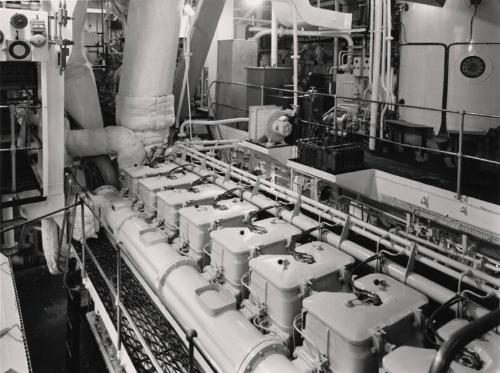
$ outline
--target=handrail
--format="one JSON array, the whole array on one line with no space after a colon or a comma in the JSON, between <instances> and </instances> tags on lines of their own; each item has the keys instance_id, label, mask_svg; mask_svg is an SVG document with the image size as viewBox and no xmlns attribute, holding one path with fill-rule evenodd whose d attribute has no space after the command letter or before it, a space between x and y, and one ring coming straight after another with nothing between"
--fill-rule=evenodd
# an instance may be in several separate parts
<instances>
[{"instance_id":1,"label":"handrail","mask_svg":"<svg viewBox=\"0 0 500 373\"><path fill-rule=\"evenodd\" d=\"M107 286L110 293L115 302L115 306L117 310L117 317L116 326L117 338L116 347L118 351L121 349L121 330L120 326L121 322L122 314L127 320L134 331L156 371L162 372L161 367L144 338L141 334L132 318L121 299L121 281L117 281L117 287L115 289L86 242L84 229L82 229L82 276L86 277L86 253L90 257ZM121 247L122 243L116 240L114 236L102 219L100 215L94 211L92 204L92 198L88 191L83 191L80 195L80 202L74 205L82 205L82 211L81 215L82 223L82 227L84 227L85 221L83 210L83 206L86 206L91 212L94 218L98 221L100 226L104 229L106 236L117 253L117 280L121 279L121 265L122 256L126 258L122 252ZM185 335L188 342L189 365L189 369L193 370L194 348L199 354L207 365L212 371L217 372L217 370L195 339L196 335L196 331L191 329L186 329L179 321L176 317L165 308L165 310L176 323Z\"/></svg>"},{"instance_id":2,"label":"handrail","mask_svg":"<svg viewBox=\"0 0 500 373\"><path fill-rule=\"evenodd\" d=\"M468 112L463 110L453 110L438 108L434 108L416 105L410 105L397 102L396 103L377 100L372 100L361 97L350 97L326 93L315 92L314 95L329 97L333 97L335 102L335 113L337 106L337 99L341 98L355 102L363 102L367 104L372 103L431 111L439 112L443 114L449 113L460 115L459 140L459 147L458 152L450 152L407 144L394 142L380 137L368 135L356 132L355 134L379 141L393 143L403 147L450 155L457 158L456 195L459 201L462 197L462 175L463 159L468 159L495 165L500 165L500 161L477 157L463 154L464 125L466 116L500 119L500 115L481 113ZM219 80L213 80L209 85L208 89L209 93L213 83L226 84L246 87L260 89L261 99L261 105L264 105L264 91L267 90L297 94L311 94L308 92L300 91L300 90L271 87L238 82L230 82ZM211 105L222 105L217 103L212 103ZM348 132L355 132L353 131L341 130ZM231 106L225 104L221 106ZM320 124L314 122L311 124Z\"/></svg>"},{"instance_id":3,"label":"handrail","mask_svg":"<svg viewBox=\"0 0 500 373\"><path fill-rule=\"evenodd\" d=\"M451 363L457 354L468 344L472 341L480 337L500 324L500 309L496 309L470 323L453 334L441 347L436 354L428 373L447 373Z\"/></svg>"}]
</instances>

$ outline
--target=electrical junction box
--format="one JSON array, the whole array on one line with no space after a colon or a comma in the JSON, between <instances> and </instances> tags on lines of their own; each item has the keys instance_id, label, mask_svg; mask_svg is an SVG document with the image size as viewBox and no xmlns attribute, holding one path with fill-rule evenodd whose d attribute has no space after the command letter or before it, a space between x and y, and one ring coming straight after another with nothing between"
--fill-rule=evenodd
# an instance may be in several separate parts
<instances>
[{"instance_id":1,"label":"electrical junction box","mask_svg":"<svg viewBox=\"0 0 500 373\"><path fill-rule=\"evenodd\" d=\"M237 228L224 228L211 232L210 236L212 240L211 261L210 265L204 271L219 279L237 298L241 295L241 280L244 274L248 272L249 268L249 261L252 256L271 254L285 254L292 237L301 233L301 230L283 220L276 218L270 218L254 222L254 225L263 229L258 231L249 227Z\"/></svg>"},{"instance_id":2,"label":"electrical junction box","mask_svg":"<svg viewBox=\"0 0 500 373\"><path fill-rule=\"evenodd\" d=\"M242 302L243 308L242 312L251 318L259 313L260 308L264 305L267 318L266 326L277 330L277 332L288 340L293 331L293 320L301 311L303 298L309 295L309 291L341 291L343 287L342 282L343 274L346 266L354 263L354 258L326 243L316 241L295 247L295 251L311 255L314 259L314 263L309 264L295 259L292 255L263 255L250 260L249 298Z\"/></svg>"},{"instance_id":3,"label":"electrical junction box","mask_svg":"<svg viewBox=\"0 0 500 373\"><path fill-rule=\"evenodd\" d=\"M384 357L383 362L383 367L387 373L397 373L401 372L410 373L428 373L437 350L406 346L404 346L396 349ZM483 364L480 371L460 364L455 361L450 364L451 372L458 373L498 372L498 367L500 367L500 356L499 352L500 338L499 334L492 331L487 333L481 338L473 341L467 345L467 348L477 353ZM454 319L449 322L437 330L438 334L445 340L449 339L452 334L468 324L468 320Z\"/></svg>"},{"instance_id":4,"label":"electrical junction box","mask_svg":"<svg viewBox=\"0 0 500 373\"><path fill-rule=\"evenodd\" d=\"M134 197L138 197L139 191L138 183L139 179L161 175L166 174L174 168L179 166L178 164L171 162L167 162L157 165L159 166L153 167L144 165L131 167L124 169L123 172L124 182L125 186L128 190L129 196Z\"/></svg>"},{"instance_id":5,"label":"electrical junction box","mask_svg":"<svg viewBox=\"0 0 500 373\"><path fill-rule=\"evenodd\" d=\"M162 218L166 226L171 228L178 229L179 225L179 211L182 207L186 207L192 205L204 205L212 203L216 197L225 192L224 189L214 184L204 184L193 187L193 190L183 189L177 189L162 191L157 194L157 200L158 218Z\"/></svg>"},{"instance_id":6,"label":"electrical junction box","mask_svg":"<svg viewBox=\"0 0 500 373\"><path fill-rule=\"evenodd\" d=\"M364 57L354 57L353 62L353 75L357 77L367 77L369 76L370 68L370 61L368 57L362 58Z\"/></svg>"},{"instance_id":7,"label":"electrical junction box","mask_svg":"<svg viewBox=\"0 0 500 373\"><path fill-rule=\"evenodd\" d=\"M146 178L139 180L139 198L144 204L144 211L147 213L151 213L155 211L157 206L157 193L163 190L166 190L178 188L186 188L193 182L199 178L199 176L190 172L185 172L183 173L178 173L167 177L165 176L159 176Z\"/></svg>"},{"instance_id":8,"label":"electrical junction box","mask_svg":"<svg viewBox=\"0 0 500 373\"><path fill-rule=\"evenodd\" d=\"M250 203L234 198L235 199L225 200L218 202L219 208L209 205L184 207L179 210L180 221L179 224L179 235L180 239L189 250L189 255L199 262L204 257L203 253L204 249L210 241L210 231L222 227L236 227L245 225L245 217L251 213L258 211L258 207Z\"/></svg>"},{"instance_id":9,"label":"electrical junction box","mask_svg":"<svg viewBox=\"0 0 500 373\"><path fill-rule=\"evenodd\" d=\"M384 274L371 274L354 281L356 287L378 294L382 303L378 305L361 301L352 293L340 293L322 292L311 295L303 301L304 323L305 327L302 332L304 336L304 345L296 349L295 354L303 360L311 360L311 356L317 356L318 351L328 359L330 371L346 373L379 373L379 356L383 353L386 342L398 346L402 345L415 335L415 322L419 320L420 308L429 302L425 296L402 283Z\"/></svg>"}]
</instances>

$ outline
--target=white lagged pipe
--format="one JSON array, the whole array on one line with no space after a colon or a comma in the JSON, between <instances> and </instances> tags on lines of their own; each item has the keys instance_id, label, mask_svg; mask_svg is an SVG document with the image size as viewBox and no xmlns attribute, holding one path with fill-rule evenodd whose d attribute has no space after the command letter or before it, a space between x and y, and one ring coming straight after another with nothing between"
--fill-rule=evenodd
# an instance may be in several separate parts
<instances>
[{"instance_id":1,"label":"white lagged pipe","mask_svg":"<svg viewBox=\"0 0 500 373\"><path fill-rule=\"evenodd\" d=\"M374 18L374 43L373 47L374 51L373 69L372 89L371 98L372 101L379 101L380 78L381 66L381 53L382 31L382 0L373 0L375 9ZM375 150L377 131L377 123L379 104L375 102L370 103L370 129L369 150Z\"/></svg>"},{"instance_id":2,"label":"white lagged pipe","mask_svg":"<svg viewBox=\"0 0 500 373\"><path fill-rule=\"evenodd\" d=\"M108 202L100 206L102 216L117 240L121 242L124 251L162 301L181 324L197 332L197 342L215 364L218 371L231 373L256 372L262 373L279 372L296 373L300 372L286 356L287 349L278 338L262 335L230 301L232 297L224 288L210 283L196 268L195 263L189 258L181 255L165 241L160 232L151 230L149 225L128 206L129 202L117 193L107 189L97 193L105 198ZM112 204L121 207L114 209Z\"/></svg>"},{"instance_id":3,"label":"white lagged pipe","mask_svg":"<svg viewBox=\"0 0 500 373\"><path fill-rule=\"evenodd\" d=\"M175 123L174 99L172 92L176 62L179 33L183 2L182 0L150 0L146 1L132 0L129 5L127 28L119 92L116 98L116 116L118 125L131 129L137 133L144 145L149 145L164 141L168 136L168 128Z\"/></svg>"},{"instance_id":4,"label":"white lagged pipe","mask_svg":"<svg viewBox=\"0 0 500 373\"><path fill-rule=\"evenodd\" d=\"M274 9L272 9L271 18L271 66L273 67L277 67L278 65L278 23Z\"/></svg>"},{"instance_id":5,"label":"white lagged pipe","mask_svg":"<svg viewBox=\"0 0 500 373\"><path fill-rule=\"evenodd\" d=\"M231 124L247 122L248 124L249 119L245 117L239 118L233 118L218 120L186 120L181 124L179 133L178 137L186 137L186 127L195 125L214 126L226 124Z\"/></svg>"},{"instance_id":6,"label":"white lagged pipe","mask_svg":"<svg viewBox=\"0 0 500 373\"><path fill-rule=\"evenodd\" d=\"M293 5L292 9L293 31L293 53L292 57L293 61L293 108L294 114L298 112L298 61L300 57L299 52L298 39L298 35L297 14L296 9Z\"/></svg>"},{"instance_id":7,"label":"white lagged pipe","mask_svg":"<svg viewBox=\"0 0 500 373\"><path fill-rule=\"evenodd\" d=\"M65 73L65 108L68 113L78 124L81 128L103 128L103 119L97 93L97 89L93 72L85 55L83 49L83 34L86 18L87 4L87 0L77 1L73 14L73 36L74 44L70 55L68 61Z\"/></svg>"},{"instance_id":8,"label":"white lagged pipe","mask_svg":"<svg viewBox=\"0 0 500 373\"><path fill-rule=\"evenodd\" d=\"M110 126L105 128L95 129L72 130L66 131L66 148L70 155L82 157L91 156L96 156L105 154L116 155L118 159L118 164L121 169L129 167L143 163L146 158L146 150L133 131L123 127L115 126Z\"/></svg>"}]
</instances>

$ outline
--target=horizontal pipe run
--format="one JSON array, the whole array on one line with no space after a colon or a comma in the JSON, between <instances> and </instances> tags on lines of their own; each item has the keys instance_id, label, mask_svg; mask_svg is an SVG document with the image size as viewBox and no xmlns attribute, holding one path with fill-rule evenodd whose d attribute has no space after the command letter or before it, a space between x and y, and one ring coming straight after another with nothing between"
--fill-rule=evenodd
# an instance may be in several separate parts
<instances>
[{"instance_id":1,"label":"horizontal pipe run","mask_svg":"<svg viewBox=\"0 0 500 373\"><path fill-rule=\"evenodd\" d=\"M380 243L388 248L404 253L408 256L410 251L409 247L413 242L403 237L401 237L351 216L349 216L352 231L375 241L381 240ZM457 279L461 278L463 273L468 272L478 278L495 286L495 288L500 288L500 280L492 276L476 270L436 252L420 245L415 245L419 253L432 257L433 260L438 260L461 271L453 277ZM329 218L338 224L344 224L349 215L329 207L327 208L331 215ZM298 198L297 194L289 191L288 189L274 185L265 180L260 180L261 184L267 184L268 187L272 187L273 190L277 188L287 195L294 201ZM320 210L326 207L320 203L306 197L302 197L302 202L310 204L312 207ZM234 168L233 172L237 173L253 182L257 181L257 177L251 174ZM224 162L212 158L211 161L214 162L224 169L228 167ZM485 291L491 291L496 292L496 290L489 287L484 287ZM473 282L465 280L473 286L478 286ZM473 258L469 258L470 262L474 262Z\"/></svg>"},{"instance_id":2,"label":"horizontal pipe run","mask_svg":"<svg viewBox=\"0 0 500 373\"><path fill-rule=\"evenodd\" d=\"M373 103L409 108L419 109L438 112L444 112L452 114L460 114L462 111L456 110L427 107L424 106L405 104L394 102L395 103L379 100L376 101L364 98L355 98L347 96L334 95L327 93L317 92L314 94L318 96L331 97L336 97L342 99L350 100L358 102ZM261 88L261 86L247 83L239 82L231 82L219 80L215 80L210 83L210 86L217 83L243 86L251 88ZM465 115L474 116L478 116L497 119L500 119L500 115L489 114L481 113L476 113L464 111ZM290 89L262 86L266 90L270 90L287 93L293 93L294 91ZM297 93L302 94L307 94L308 92L301 91L297 91Z\"/></svg>"},{"instance_id":3,"label":"horizontal pipe run","mask_svg":"<svg viewBox=\"0 0 500 373\"><path fill-rule=\"evenodd\" d=\"M180 137L186 137L186 127L195 125L214 126L225 124L248 123L249 119L246 117L242 117L240 118L233 118L217 120L187 120L182 123L180 127L179 134Z\"/></svg>"},{"instance_id":4,"label":"horizontal pipe run","mask_svg":"<svg viewBox=\"0 0 500 373\"><path fill-rule=\"evenodd\" d=\"M455 293L447 289L424 278L424 277L414 273L410 273L406 278L406 283L413 283L417 289L425 293L432 298L443 303ZM331 209L324 206L319 206L319 209L305 203L301 206L311 212L317 214L338 224L344 224L345 220L331 213ZM350 241L344 240L340 248L343 249L347 246L346 253L353 255L352 252L356 252L355 256L360 260L374 254L372 252ZM260 189L293 202L298 197L292 197L289 194L280 192L281 187L275 185L267 186L265 180L260 180ZM227 169L229 165L221 166L221 162L207 156L196 154L196 151L190 149L188 152L195 158L201 159L203 158L207 159L207 165L222 170ZM256 179L253 175L246 173L243 171L232 168L231 171L234 176L247 183L255 183ZM394 263L386 266L390 274L400 280L405 280L404 275L401 279L401 273L405 273L405 269ZM299 226L298 222L302 224L304 217L299 215L291 219L287 220L303 229L308 229L313 227L318 222L310 222ZM236 183L224 181L224 177L218 177L215 181L216 184L226 188L235 187ZM351 230L366 237L373 239L375 238L380 239L372 234L366 235L366 230L351 226ZM340 237L330 232L331 235L329 241L332 244L338 246ZM243 197L252 203L256 203L250 192L244 192ZM446 267L435 264L433 260L424 260L426 264L436 267L438 270ZM393 241L382 240L381 244L391 249L393 248ZM447 269L447 273L453 273L456 279L463 277L463 273L454 273ZM206 174L200 167L193 169L194 172L201 174ZM266 201L258 206L262 207L267 206L271 203L268 198ZM280 214L286 220L286 211L281 211ZM311 202L305 197L301 197L302 202ZM427 289L428 284L432 283L431 290ZM355 223L356 218L350 217L351 221ZM423 258L419 254L416 259L419 260ZM477 287L477 283L473 282L470 284ZM495 289L485 287L486 291ZM464 283L469 281L463 278ZM356 250L352 250L353 246ZM423 282L424 286L420 286Z\"/></svg>"}]
</instances>

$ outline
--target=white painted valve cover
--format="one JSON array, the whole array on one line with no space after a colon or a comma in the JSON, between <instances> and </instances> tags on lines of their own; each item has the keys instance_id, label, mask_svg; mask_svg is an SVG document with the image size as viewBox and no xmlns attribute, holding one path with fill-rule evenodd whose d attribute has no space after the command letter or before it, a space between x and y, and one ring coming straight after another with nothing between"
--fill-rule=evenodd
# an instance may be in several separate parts
<instances>
[{"instance_id":1,"label":"white painted valve cover","mask_svg":"<svg viewBox=\"0 0 500 373\"><path fill-rule=\"evenodd\" d=\"M430 368L436 352L435 350L407 346L403 346L395 350L383 358L383 366L387 373L397 373L401 372L412 373L427 373ZM472 341L467 347L478 353L483 362L483 366L479 371L453 362L450 367L454 373L479 373L477 372L491 373L498 372L498 367L500 367L500 353L499 349L500 343L500 335L493 332L484 334L483 338ZM459 319L453 319L438 330L439 335L446 341L452 334L468 324L468 321Z\"/></svg>"},{"instance_id":2,"label":"white painted valve cover","mask_svg":"<svg viewBox=\"0 0 500 373\"><path fill-rule=\"evenodd\" d=\"M123 170L124 182L125 186L128 190L130 196L134 197L138 197L139 190L138 183L139 179L144 178L156 176L166 174L174 168L179 166L178 164L170 162L166 162L158 165L157 167L153 167L145 165L136 166L127 168Z\"/></svg>"},{"instance_id":3,"label":"white painted valve cover","mask_svg":"<svg viewBox=\"0 0 500 373\"><path fill-rule=\"evenodd\" d=\"M214 184L205 184L194 187L194 190L182 189L175 189L159 192L157 195L157 199L158 217L164 219L166 225L169 226L178 227L179 223L179 210L187 204L194 204L203 205L212 203L215 197L225 192L224 189Z\"/></svg>"},{"instance_id":4,"label":"white painted valve cover","mask_svg":"<svg viewBox=\"0 0 500 373\"><path fill-rule=\"evenodd\" d=\"M215 273L222 273L223 279L230 289L238 296L241 291L241 278L249 269L249 262L251 255L278 254L285 254L289 243L292 237L301 233L301 230L283 220L276 218L268 218L254 223L255 225L265 229L265 233L252 231L249 227L239 228L227 228L221 229L211 232L210 236L212 240L211 261L209 270Z\"/></svg>"},{"instance_id":5,"label":"white painted valve cover","mask_svg":"<svg viewBox=\"0 0 500 373\"><path fill-rule=\"evenodd\" d=\"M249 283L250 297L242 303L251 302L256 305L264 304L271 323L283 332L288 333L292 331L294 317L301 312L304 286L309 281L311 290L318 291L338 291L342 289L341 277L345 267L354 262L353 258L330 245L323 242L315 241L296 247L295 251L310 254L316 262L309 264L297 260L291 255L264 255L250 260L249 264L251 273Z\"/></svg>"},{"instance_id":6,"label":"white painted valve cover","mask_svg":"<svg viewBox=\"0 0 500 373\"><path fill-rule=\"evenodd\" d=\"M139 180L139 199L144 202L144 212L149 213L156 211L157 201L157 193L164 190L179 188L185 188L200 177L192 172L186 172L173 175L169 177L161 176L146 178Z\"/></svg>"},{"instance_id":7,"label":"white painted valve cover","mask_svg":"<svg viewBox=\"0 0 500 373\"><path fill-rule=\"evenodd\" d=\"M320 292L305 299L303 303L303 310L307 312L304 333L306 337L305 343L312 351L319 350L328 357L331 371L337 373L378 373L378 354L372 354L373 338L379 330L384 330L384 338L396 345L401 345L414 335L414 314L418 312L420 307L427 303L427 299L424 295L397 281L384 274L371 274L355 281L357 287L374 292L381 298L382 304L377 306L359 301L353 293L340 293ZM374 284L375 280L384 281L386 286L378 286Z\"/></svg>"},{"instance_id":8,"label":"white painted valve cover","mask_svg":"<svg viewBox=\"0 0 500 373\"><path fill-rule=\"evenodd\" d=\"M188 245L190 253L197 257L203 257L203 248L210 242L210 230L214 229L218 226L231 227L243 226L245 217L249 214L258 210L258 207L245 201L241 201L237 198L229 200L224 200L217 203L224 208L216 208L211 205L201 206L192 206L179 209L180 218L179 227L180 230L179 235L182 241Z\"/></svg>"}]
</instances>

